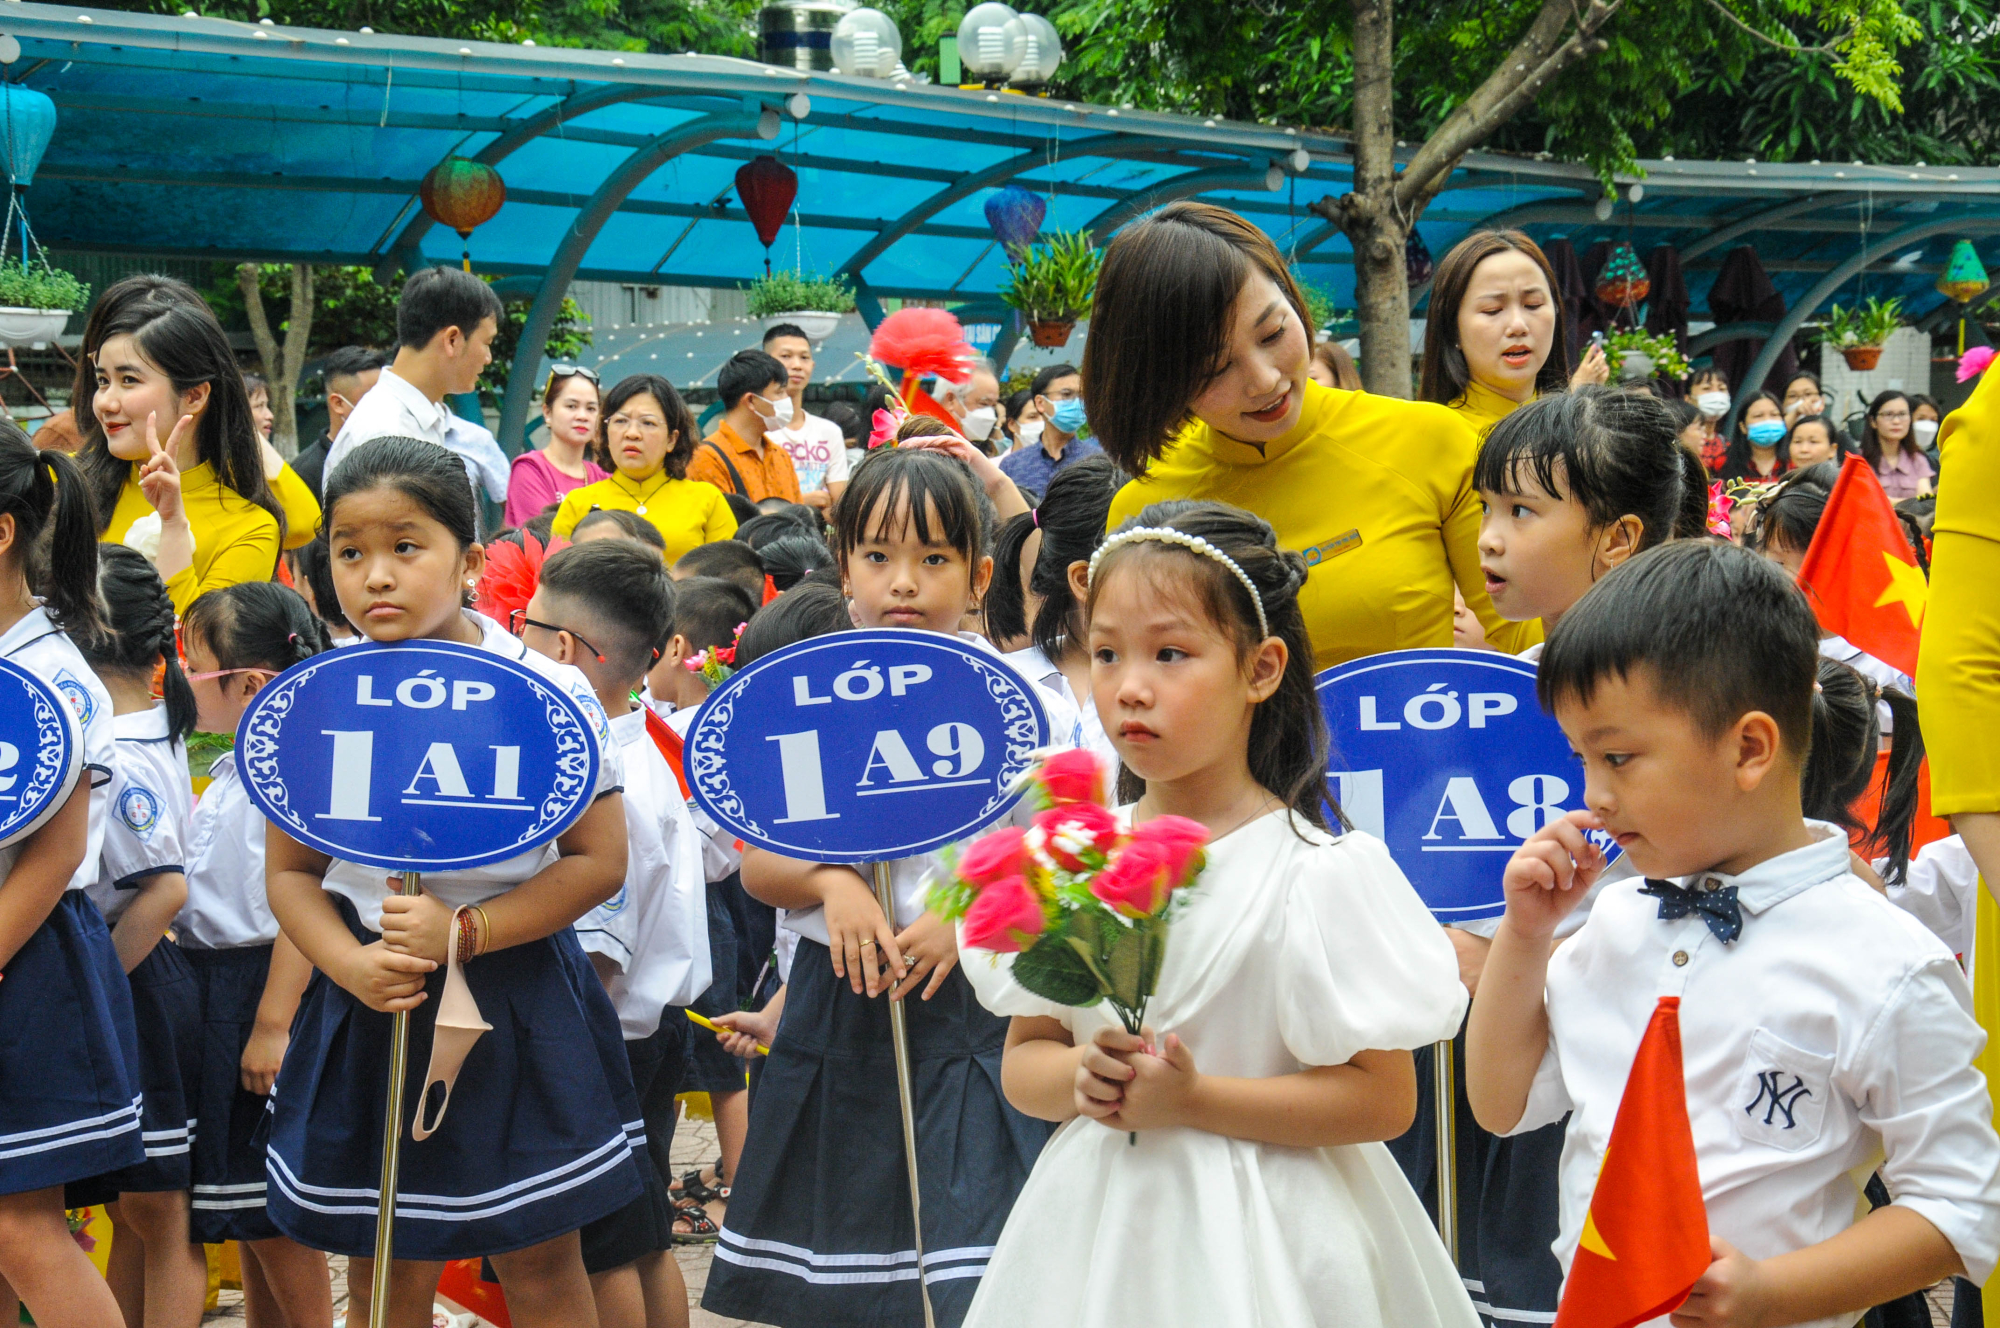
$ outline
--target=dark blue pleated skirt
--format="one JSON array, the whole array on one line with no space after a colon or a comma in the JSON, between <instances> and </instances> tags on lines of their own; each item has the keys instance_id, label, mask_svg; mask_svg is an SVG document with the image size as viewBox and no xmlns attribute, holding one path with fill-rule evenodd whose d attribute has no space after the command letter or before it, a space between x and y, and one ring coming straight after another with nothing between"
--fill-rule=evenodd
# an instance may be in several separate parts
<instances>
[{"instance_id":1,"label":"dark blue pleated skirt","mask_svg":"<svg viewBox=\"0 0 2000 1328\"><path fill-rule=\"evenodd\" d=\"M593 1275L623 1267L648 1254L665 1251L672 1247L673 1206L665 1175L656 1167L649 1134L644 1142L634 1139L634 1156L645 1189L641 1196L617 1211L582 1227L579 1240L586 1272ZM642 1107L663 1065L663 1047L657 1033L647 1038L624 1042L636 1092ZM675 1044L672 1075L680 1077L681 1048Z\"/></svg>"},{"instance_id":2,"label":"dark blue pleated skirt","mask_svg":"<svg viewBox=\"0 0 2000 1328\"><path fill-rule=\"evenodd\" d=\"M139 1059L131 992L101 913L81 890L69 890L0 974L0 1194L35 1191L139 1165L146 1160L141 1134L142 1091L136 1069Z\"/></svg>"},{"instance_id":3,"label":"dark blue pleated skirt","mask_svg":"<svg viewBox=\"0 0 2000 1328\"><path fill-rule=\"evenodd\" d=\"M922 1322L904 1146L886 999L860 997L833 976L826 946L802 940L794 962L784 1015L752 1106L748 1139L702 1303L712 1313L788 1328L903 1328ZM1052 1128L1007 1105L1001 1089L1001 1059L1008 1022L982 1008L961 973L954 972L931 1001L907 1001L925 1244L925 1279L939 1326L954 1328L962 1321L1016 1196Z\"/></svg>"},{"instance_id":4,"label":"dark blue pleated skirt","mask_svg":"<svg viewBox=\"0 0 2000 1328\"><path fill-rule=\"evenodd\" d=\"M241 1083L241 1058L251 1035L268 973L273 946L265 945L216 950L189 949L185 953L197 979L203 1025L195 1102L197 1123L192 1159L191 1238L201 1243L270 1239L280 1235L266 1209L266 1163L263 1136L268 1098L248 1092Z\"/></svg>"},{"instance_id":5,"label":"dark blue pleated skirt","mask_svg":"<svg viewBox=\"0 0 2000 1328\"><path fill-rule=\"evenodd\" d=\"M741 951L743 947L734 897L746 898L737 873L707 884L707 919L712 975L711 986L686 1007L711 1019L743 1010L746 995L741 980ZM678 1008L669 1013L704 1035L689 1041L684 1091L714 1094L743 1091L747 1082L745 1065L724 1051L713 1034L694 1026Z\"/></svg>"},{"instance_id":6,"label":"dark blue pleated skirt","mask_svg":"<svg viewBox=\"0 0 2000 1328\"><path fill-rule=\"evenodd\" d=\"M196 1129L195 1097L199 1071L201 1027L199 997L195 976L182 950L170 939L162 938L129 976L138 1051L136 1070L143 1093L142 1138L146 1158L141 1164L67 1186L66 1205L73 1208L108 1202L125 1192L170 1192L190 1189L191 1148Z\"/></svg>"},{"instance_id":7,"label":"dark blue pleated skirt","mask_svg":"<svg viewBox=\"0 0 2000 1328\"><path fill-rule=\"evenodd\" d=\"M480 957L463 969L484 1019L493 1025L466 1059L441 1129L421 1143L407 1137L417 1107L445 970L431 974L428 999L411 1017L394 1251L397 1258L436 1261L508 1252L566 1235L640 1197L643 1185L632 1151L644 1132L617 1015L570 928L547 938ZM304 995L288 1052L274 1090L268 1138L269 1212L282 1234L311 1247L352 1256L372 1255L379 1202L380 1150L392 1016L370 1010L318 972ZM361 927L350 904L333 896L352 933L366 944L380 938Z\"/></svg>"}]
</instances>

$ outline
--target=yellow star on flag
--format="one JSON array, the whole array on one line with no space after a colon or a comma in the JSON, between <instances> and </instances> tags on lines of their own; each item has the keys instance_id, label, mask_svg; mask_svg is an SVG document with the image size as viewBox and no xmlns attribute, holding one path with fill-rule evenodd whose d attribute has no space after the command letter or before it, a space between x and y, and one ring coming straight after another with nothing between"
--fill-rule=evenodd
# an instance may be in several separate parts
<instances>
[{"instance_id":1,"label":"yellow star on flag","mask_svg":"<svg viewBox=\"0 0 2000 1328\"><path fill-rule=\"evenodd\" d=\"M1882 607L1899 601L1909 616L1914 627L1921 628L1927 604L1928 584L1920 568L1897 558L1885 549L1881 555L1889 572L1890 582L1875 603L1875 607Z\"/></svg>"},{"instance_id":2,"label":"yellow star on flag","mask_svg":"<svg viewBox=\"0 0 2000 1328\"><path fill-rule=\"evenodd\" d=\"M1595 1225L1594 1214L1587 1211L1585 1224L1580 1237L1580 1247L1608 1260L1616 1261L1616 1255L1612 1252Z\"/></svg>"}]
</instances>

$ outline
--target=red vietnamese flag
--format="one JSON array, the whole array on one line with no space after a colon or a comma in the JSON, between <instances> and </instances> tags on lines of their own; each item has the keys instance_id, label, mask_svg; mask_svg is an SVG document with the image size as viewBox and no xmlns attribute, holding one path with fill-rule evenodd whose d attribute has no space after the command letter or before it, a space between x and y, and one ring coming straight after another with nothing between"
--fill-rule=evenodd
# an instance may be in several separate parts
<instances>
[{"instance_id":1,"label":"red vietnamese flag","mask_svg":"<svg viewBox=\"0 0 2000 1328\"><path fill-rule=\"evenodd\" d=\"M1876 475L1863 457L1850 454L1843 464L1797 578L1812 604L1821 626L1905 674L1914 676L1928 584Z\"/></svg>"},{"instance_id":2,"label":"red vietnamese flag","mask_svg":"<svg viewBox=\"0 0 2000 1328\"><path fill-rule=\"evenodd\" d=\"M1685 1095L1676 997L1661 997L1634 1059L1555 1319L1555 1328L1630 1328L1678 1308L1712 1259Z\"/></svg>"}]
</instances>

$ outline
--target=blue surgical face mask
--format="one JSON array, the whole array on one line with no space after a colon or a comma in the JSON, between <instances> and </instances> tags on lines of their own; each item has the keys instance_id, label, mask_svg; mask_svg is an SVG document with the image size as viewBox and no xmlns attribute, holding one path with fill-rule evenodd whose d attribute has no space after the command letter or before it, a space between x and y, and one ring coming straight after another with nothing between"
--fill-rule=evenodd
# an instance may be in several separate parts
<instances>
[{"instance_id":1,"label":"blue surgical face mask","mask_svg":"<svg viewBox=\"0 0 2000 1328\"><path fill-rule=\"evenodd\" d=\"M1786 432L1786 425L1781 420L1762 420L1747 425L1747 436L1752 444L1762 447L1773 447L1782 440Z\"/></svg>"},{"instance_id":2,"label":"blue surgical face mask","mask_svg":"<svg viewBox=\"0 0 2000 1328\"><path fill-rule=\"evenodd\" d=\"M1079 433L1087 422L1084 401L1079 397L1057 402L1049 419L1059 431L1065 435L1074 436Z\"/></svg>"}]
</instances>

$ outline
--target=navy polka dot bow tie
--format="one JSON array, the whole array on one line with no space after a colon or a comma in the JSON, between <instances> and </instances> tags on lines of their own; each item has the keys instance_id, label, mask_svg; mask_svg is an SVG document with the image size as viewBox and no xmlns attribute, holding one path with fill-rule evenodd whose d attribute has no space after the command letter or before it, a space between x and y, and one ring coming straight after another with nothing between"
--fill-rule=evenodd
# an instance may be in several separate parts
<instances>
[{"instance_id":1,"label":"navy polka dot bow tie","mask_svg":"<svg viewBox=\"0 0 2000 1328\"><path fill-rule=\"evenodd\" d=\"M1717 939L1726 945L1740 937L1743 923L1736 885L1720 886L1712 890L1687 889L1667 881L1648 878L1640 893L1660 898L1658 917L1664 920L1677 920L1693 912L1701 915L1702 920Z\"/></svg>"}]
</instances>

